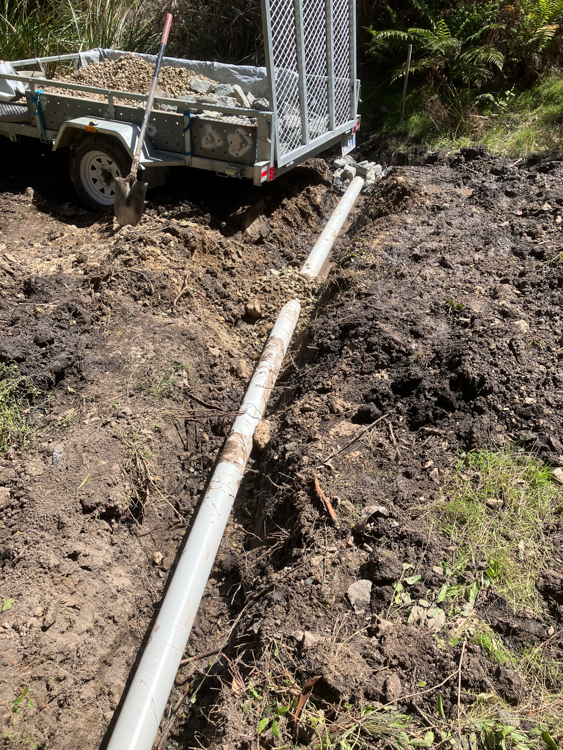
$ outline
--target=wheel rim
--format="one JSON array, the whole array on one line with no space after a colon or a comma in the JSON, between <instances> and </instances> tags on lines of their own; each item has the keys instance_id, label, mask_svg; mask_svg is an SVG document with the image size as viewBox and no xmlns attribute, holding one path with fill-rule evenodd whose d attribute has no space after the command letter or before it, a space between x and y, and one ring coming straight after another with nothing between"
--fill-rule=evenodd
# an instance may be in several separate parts
<instances>
[{"instance_id":1,"label":"wheel rim","mask_svg":"<svg viewBox=\"0 0 563 750\"><path fill-rule=\"evenodd\" d=\"M90 197L98 203L106 206L113 205L115 201L115 178L122 176L115 160L102 151L90 151L82 160L80 166L80 173L82 184Z\"/></svg>"}]
</instances>

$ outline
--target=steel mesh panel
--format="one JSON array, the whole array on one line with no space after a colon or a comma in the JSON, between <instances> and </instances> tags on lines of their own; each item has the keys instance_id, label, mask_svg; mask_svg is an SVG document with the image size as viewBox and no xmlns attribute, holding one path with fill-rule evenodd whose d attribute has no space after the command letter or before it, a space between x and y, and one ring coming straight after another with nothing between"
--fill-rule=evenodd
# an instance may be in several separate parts
<instances>
[{"instance_id":1,"label":"steel mesh panel","mask_svg":"<svg viewBox=\"0 0 563 750\"><path fill-rule=\"evenodd\" d=\"M326 9L325 0L303 0L304 39L307 98L307 116L309 132L309 139L313 140L329 132L328 103L328 71L326 29Z\"/></svg>"},{"instance_id":2,"label":"steel mesh panel","mask_svg":"<svg viewBox=\"0 0 563 750\"><path fill-rule=\"evenodd\" d=\"M280 155L285 155L302 144L302 125L299 96L296 33L294 7L293 0L271 0L270 6L273 62L275 73L278 120L279 145Z\"/></svg>"},{"instance_id":3,"label":"steel mesh panel","mask_svg":"<svg viewBox=\"0 0 563 750\"><path fill-rule=\"evenodd\" d=\"M334 63L335 97L335 125L339 126L350 120L352 115L350 64L350 13L349 0L333 0L334 32Z\"/></svg>"},{"instance_id":4,"label":"steel mesh panel","mask_svg":"<svg viewBox=\"0 0 563 750\"><path fill-rule=\"evenodd\" d=\"M329 90L334 79L334 129L344 125L353 118L352 103L350 14L350 0L333 0L333 18L332 41L334 68L330 71L327 35L327 19L326 0L264 0L268 8L268 30L272 69L270 73L276 98L278 159L283 164L290 160L292 152L306 145L304 129L308 129L308 142L331 136ZM302 117L306 119L305 128Z\"/></svg>"}]
</instances>

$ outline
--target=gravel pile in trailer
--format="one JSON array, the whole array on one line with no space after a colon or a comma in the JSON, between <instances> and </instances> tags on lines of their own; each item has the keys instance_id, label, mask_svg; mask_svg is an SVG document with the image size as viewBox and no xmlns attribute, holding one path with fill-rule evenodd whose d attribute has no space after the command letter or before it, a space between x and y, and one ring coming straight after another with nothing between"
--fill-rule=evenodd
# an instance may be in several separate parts
<instances>
[{"instance_id":1,"label":"gravel pile in trailer","mask_svg":"<svg viewBox=\"0 0 563 750\"><path fill-rule=\"evenodd\" d=\"M244 91L239 84L223 83L189 67L170 66L165 64L162 68L159 77L157 96L163 98L182 99L191 104L212 104L235 108L250 108L254 106L262 111L269 110L269 102L263 97L255 97L251 90ZM91 63L70 74L60 76L60 81L132 93L144 93L148 91L154 70L154 64L142 56L130 54L125 54L115 59L103 59L98 62ZM103 101L104 95L85 93L83 97ZM130 104L128 100L117 100L116 103ZM157 108L168 108L168 105L157 105ZM65 93L63 88L53 93Z\"/></svg>"}]
</instances>

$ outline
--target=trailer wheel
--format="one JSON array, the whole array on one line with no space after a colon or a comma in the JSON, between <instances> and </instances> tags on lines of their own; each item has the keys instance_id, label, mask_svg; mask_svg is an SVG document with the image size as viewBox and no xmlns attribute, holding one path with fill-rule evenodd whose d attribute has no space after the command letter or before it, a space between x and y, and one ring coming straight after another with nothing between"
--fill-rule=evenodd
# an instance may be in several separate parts
<instances>
[{"instance_id":1,"label":"trailer wheel","mask_svg":"<svg viewBox=\"0 0 563 750\"><path fill-rule=\"evenodd\" d=\"M83 137L76 142L71 150L70 165L70 173L72 181L80 197L91 207L98 211L108 212L113 209L115 196L114 183L115 177L125 177L129 173L132 159L123 146L114 138L101 135Z\"/></svg>"}]
</instances>

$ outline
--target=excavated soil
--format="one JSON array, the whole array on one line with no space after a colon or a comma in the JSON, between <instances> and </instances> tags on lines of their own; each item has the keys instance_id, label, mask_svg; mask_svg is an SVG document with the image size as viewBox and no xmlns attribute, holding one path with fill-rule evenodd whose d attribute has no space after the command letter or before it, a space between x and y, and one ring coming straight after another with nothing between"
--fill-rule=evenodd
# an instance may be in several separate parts
<instances>
[{"instance_id":1,"label":"excavated soil","mask_svg":"<svg viewBox=\"0 0 563 750\"><path fill-rule=\"evenodd\" d=\"M305 311L272 401L202 603L156 747L235 749L291 746L291 713L279 712L279 740L272 721L277 706L259 703L267 692L283 709L315 677L310 705L328 719L361 706L387 704L431 728L438 719L437 686L444 716L451 720L479 694L498 695L517 715L530 687L476 643L451 641L448 621L407 623L407 613L391 610L404 563L421 578L412 585L416 601L434 601L445 580L442 563L452 559L451 541L420 518L420 508L439 499L444 475L460 451L518 445L555 467L563 466L561 349L563 163L554 159L513 165L476 150L390 172L371 196L361 199L335 249L334 266L324 281L305 281L296 273L336 203L325 162L317 159L261 189L207 175L187 180L184 170L151 196L141 225L122 229L78 205L61 154L50 154L37 144L13 144L0 142L0 362L15 363L38 391L27 414L35 439L25 450L15 444L0 459L1 598L15 602L0 615L0 711L6 746L89 750L105 745L140 646L149 632L171 569L279 307L298 294ZM563 608L562 521L546 529L555 553L538 580L536 612L515 612L492 585L479 599L479 615L511 651L535 647L554 663L561 662ZM350 586L361 582L368 599L354 606ZM385 747L386 741L365 736L356 747ZM358 522L366 506L379 506L365 522Z\"/></svg>"}]
</instances>

